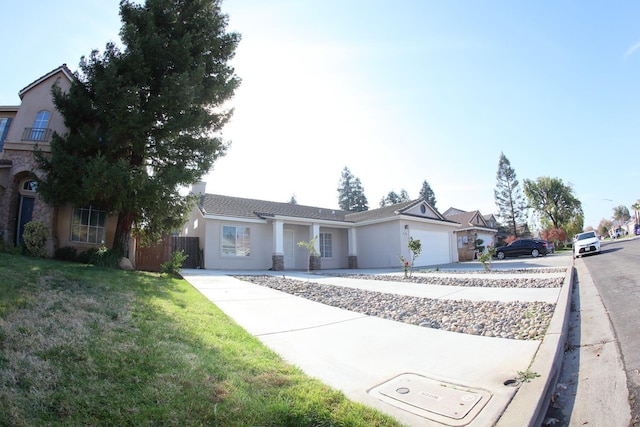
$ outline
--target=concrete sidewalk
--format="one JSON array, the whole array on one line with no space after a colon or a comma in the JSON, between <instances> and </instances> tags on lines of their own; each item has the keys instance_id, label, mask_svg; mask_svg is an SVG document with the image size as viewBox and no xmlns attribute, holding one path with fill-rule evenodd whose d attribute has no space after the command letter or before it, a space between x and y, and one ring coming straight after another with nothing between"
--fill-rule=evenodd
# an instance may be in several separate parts
<instances>
[{"instance_id":1,"label":"concrete sidewalk","mask_svg":"<svg viewBox=\"0 0 640 427\"><path fill-rule=\"evenodd\" d=\"M554 404L548 415L548 420L558 427L567 426L629 426L631 421L631 412L625 371L619 351L618 344L605 307L584 263L583 258L575 261L577 279L572 298L573 309L570 316L566 352L557 386L554 391Z\"/></svg>"},{"instance_id":2,"label":"concrete sidewalk","mask_svg":"<svg viewBox=\"0 0 640 427\"><path fill-rule=\"evenodd\" d=\"M539 419L547 410L539 403L557 377L557 352L568 309L571 274L566 274L563 288L549 289L487 288L459 289L445 286L393 284L393 289L389 289L390 282L313 275L311 281L426 297L484 300L538 300L559 302L545 341L524 341L453 333L386 320L328 306L233 278L221 271L205 270L184 270L182 276L239 324L290 363L299 367L308 374L343 392L351 399L376 408L411 426L492 426L500 421L500 425L529 425L522 420ZM537 395L532 402L520 402L517 413L503 414L518 391L526 389ZM528 383L520 384L514 381L520 372L531 370L543 376ZM308 280L305 272L287 272L285 276Z\"/></svg>"}]
</instances>

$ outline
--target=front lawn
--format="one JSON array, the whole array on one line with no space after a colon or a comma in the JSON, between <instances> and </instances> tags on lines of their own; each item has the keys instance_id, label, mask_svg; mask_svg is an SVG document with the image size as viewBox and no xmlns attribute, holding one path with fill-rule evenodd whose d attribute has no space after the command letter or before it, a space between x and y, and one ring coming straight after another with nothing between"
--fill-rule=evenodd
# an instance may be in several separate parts
<instances>
[{"instance_id":1,"label":"front lawn","mask_svg":"<svg viewBox=\"0 0 640 427\"><path fill-rule=\"evenodd\" d=\"M78 426L83 425L152 426L398 426L395 420L363 405L348 400L345 396L287 364L231 320L185 281L149 273L103 269L87 265L38 259L0 253L0 426Z\"/></svg>"}]
</instances>

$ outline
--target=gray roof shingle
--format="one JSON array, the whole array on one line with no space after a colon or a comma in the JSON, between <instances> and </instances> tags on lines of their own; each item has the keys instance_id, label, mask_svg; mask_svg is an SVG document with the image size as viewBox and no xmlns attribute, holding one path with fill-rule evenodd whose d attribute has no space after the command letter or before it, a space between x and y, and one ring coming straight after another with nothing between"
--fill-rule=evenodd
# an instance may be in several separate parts
<instances>
[{"instance_id":1,"label":"gray roof shingle","mask_svg":"<svg viewBox=\"0 0 640 427\"><path fill-rule=\"evenodd\" d=\"M353 212L294 204L211 194L206 194L201 197L200 208L205 215L209 215L242 218L267 218L277 216L284 216L304 219L336 221L350 223L355 223L372 220L391 218L403 213L424 200L422 199L413 200L362 212ZM453 222L441 216L438 218L430 218L446 222Z\"/></svg>"},{"instance_id":2,"label":"gray roof shingle","mask_svg":"<svg viewBox=\"0 0 640 427\"><path fill-rule=\"evenodd\" d=\"M422 201L422 199L418 199L414 200L408 201L371 210L359 212L349 213L346 215L346 219L352 222L358 222L365 221L388 218L391 217L396 216L398 211L401 212L413 206Z\"/></svg>"},{"instance_id":3,"label":"gray roof shingle","mask_svg":"<svg viewBox=\"0 0 640 427\"><path fill-rule=\"evenodd\" d=\"M244 218L260 218L277 216L284 216L323 220L345 221L345 211L322 208L288 203L275 202L211 194L205 194L201 201L201 209L203 213L211 215L230 216Z\"/></svg>"}]
</instances>

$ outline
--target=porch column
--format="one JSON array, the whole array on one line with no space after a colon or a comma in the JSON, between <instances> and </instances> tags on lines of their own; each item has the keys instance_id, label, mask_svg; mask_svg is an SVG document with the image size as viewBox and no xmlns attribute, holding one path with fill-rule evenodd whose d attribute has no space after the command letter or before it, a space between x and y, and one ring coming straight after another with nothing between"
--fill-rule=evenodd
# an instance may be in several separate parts
<instances>
[{"instance_id":1,"label":"porch column","mask_svg":"<svg viewBox=\"0 0 640 427\"><path fill-rule=\"evenodd\" d=\"M348 269L357 269L357 252L356 229L357 228L353 227L348 230Z\"/></svg>"},{"instance_id":2,"label":"porch column","mask_svg":"<svg viewBox=\"0 0 640 427\"><path fill-rule=\"evenodd\" d=\"M284 271L284 246L283 221L279 220L275 220L273 223L273 243L272 266L272 270L277 271Z\"/></svg>"}]
</instances>

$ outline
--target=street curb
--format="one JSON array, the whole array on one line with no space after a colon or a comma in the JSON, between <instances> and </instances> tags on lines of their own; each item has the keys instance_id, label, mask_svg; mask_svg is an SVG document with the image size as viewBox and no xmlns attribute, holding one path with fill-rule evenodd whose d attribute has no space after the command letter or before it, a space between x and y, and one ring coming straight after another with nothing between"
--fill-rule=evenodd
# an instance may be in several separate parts
<instances>
[{"instance_id":1,"label":"street curb","mask_svg":"<svg viewBox=\"0 0 640 427\"><path fill-rule=\"evenodd\" d=\"M544 338L537 351L529 368L530 372L539 374L541 376L521 384L517 392L496 424L503 427L521 426L538 427L542 425L552 395L561 371L571 310L571 297L574 281L574 269L573 264L567 272L556 304L556 308Z\"/></svg>"}]
</instances>

